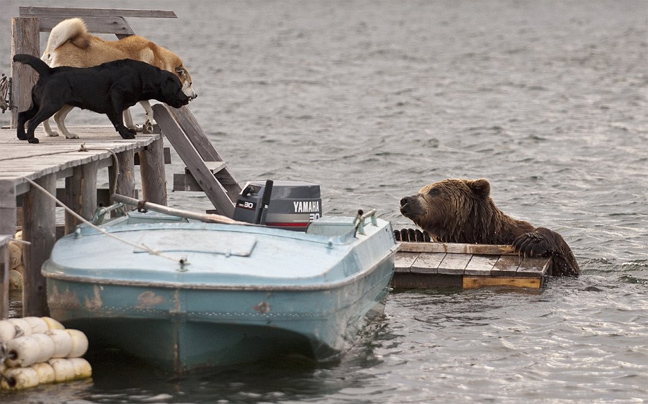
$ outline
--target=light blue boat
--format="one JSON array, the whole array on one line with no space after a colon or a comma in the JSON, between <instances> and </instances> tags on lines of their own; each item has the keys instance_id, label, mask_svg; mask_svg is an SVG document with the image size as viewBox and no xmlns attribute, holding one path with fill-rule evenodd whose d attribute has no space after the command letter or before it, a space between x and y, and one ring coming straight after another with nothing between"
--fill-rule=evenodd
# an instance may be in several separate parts
<instances>
[{"instance_id":1,"label":"light blue boat","mask_svg":"<svg viewBox=\"0 0 648 404\"><path fill-rule=\"evenodd\" d=\"M356 228L353 217L323 217L311 223L305 233L254 225L205 223L153 212L145 213L133 212L99 226L111 236L84 225L58 241L42 271L47 280L48 301L51 316L68 326L86 332L92 349L107 346L118 347L177 375L200 368L262 360L283 355L302 355L318 361L330 359L349 348L370 312L380 307L389 290L397 247L389 222L372 216L360 219L363 226ZM148 247L148 253L135 245Z\"/></svg>"}]
</instances>

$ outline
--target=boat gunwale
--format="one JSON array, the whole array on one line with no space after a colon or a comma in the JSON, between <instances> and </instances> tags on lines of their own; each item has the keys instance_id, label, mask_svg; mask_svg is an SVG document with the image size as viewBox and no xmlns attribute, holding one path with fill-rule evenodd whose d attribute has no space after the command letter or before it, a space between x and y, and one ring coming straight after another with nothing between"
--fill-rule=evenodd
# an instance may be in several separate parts
<instances>
[{"instance_id":1,"label":"boat gunwale","mask_svg":"<svg viewBox=\"0 0 648 404\"><path fill-rule=\"evenodd\" d=\"M261 284L257 285L241 284L224 285L222 284L201 284L177 282L161 282L139 281L115 280L82 276L74 276L68 275L58 272L49 272L41 271L44 277L56 280L83 283L90 283L98 285L124 286L143 287L153 287L169 289L208 290L235 290L258 291L264 290L277 291L303 291L330 290L346 286L372 273L389 258L395 256L400 246L398 243L388 249L390 250L374 264L366 269L340 281L307 285L275 285ZM49 260L44 265L45 268Z\"/></svg>"}]
</instances>

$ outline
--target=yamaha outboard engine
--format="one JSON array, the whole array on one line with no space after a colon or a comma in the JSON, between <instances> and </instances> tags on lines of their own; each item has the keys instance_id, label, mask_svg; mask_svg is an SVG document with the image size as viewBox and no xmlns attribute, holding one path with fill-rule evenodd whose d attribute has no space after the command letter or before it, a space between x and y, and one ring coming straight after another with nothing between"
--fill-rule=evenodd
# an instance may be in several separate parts
<instances>
[{"instance_id":1,"label":"yamaha outboard engine","mask_svg":"<svg viewBox=\"0 0 648 404\"><path fill-rule=\"evenodd\" d=\"M319 185L304 182L288 181L269 181L251 181L246 184L240 194L236 204L233 219L251 223L263 224L267 226L292 230L305 231L310 222L322 216L320 189Z\"/></svg>"}]
</instances>

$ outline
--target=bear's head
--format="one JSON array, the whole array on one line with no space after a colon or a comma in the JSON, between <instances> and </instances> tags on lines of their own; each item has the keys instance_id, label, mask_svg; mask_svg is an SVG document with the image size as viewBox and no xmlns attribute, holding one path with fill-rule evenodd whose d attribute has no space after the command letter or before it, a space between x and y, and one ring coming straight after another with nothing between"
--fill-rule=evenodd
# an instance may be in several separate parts
<instances>
[{"instance_id":1,"label":"bear's head","mask_svg":"<svg viewBox=\"0 0 648 404\"><path fill-rule=\"evenodd\" d=\"M432 239L444 242L473 243L484 243L488 244L499 243L504 229L509 221L513 220L502 213L495 205L490 197L490 183L484 179L471 180L463 179L447 179L422 187L417 194L402 198L400 202L400 210L403 215L410 219L429 234Z\"/></svg>"}]
</instances>

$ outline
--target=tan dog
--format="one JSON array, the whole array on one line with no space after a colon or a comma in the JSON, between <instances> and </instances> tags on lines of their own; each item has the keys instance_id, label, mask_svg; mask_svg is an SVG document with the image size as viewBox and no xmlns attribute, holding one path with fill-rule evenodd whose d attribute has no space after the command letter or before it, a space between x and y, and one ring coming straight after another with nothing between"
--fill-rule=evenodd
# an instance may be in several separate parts
<instances>
[{"instance_id":1,"label":"tan dog","mask_svg":"<svg viewBox=\"0 0 648 404\"><path fill-rule=\"evenodd\" d=\"M107 41L88 33L87 28L83 20L79 18L73 18L62 21L53 28L48 39L47 47L41 58L46 63L51 67L67 66L78 67L92 67L103 63L121 59L132 59L145 62L164 70L171 72L178 76L183 86L183 92L191 99L198 97L193 89L191 76L177 55L145 38L133 35L119 40ZM69 132L64 124L65 117L74 108L67 105L53 116L60 132L68 138L78 138L78 136ZM153 118L153 112L148 101L144 101L140 103L146 111L146 125L150 125ZM127 109L124 113L124 119L128 128L135 129L130 114ZM56 132L52 131L48 121L44 121L44 127L48 136L59 136Z\"/></svg>"}]
</instances>

